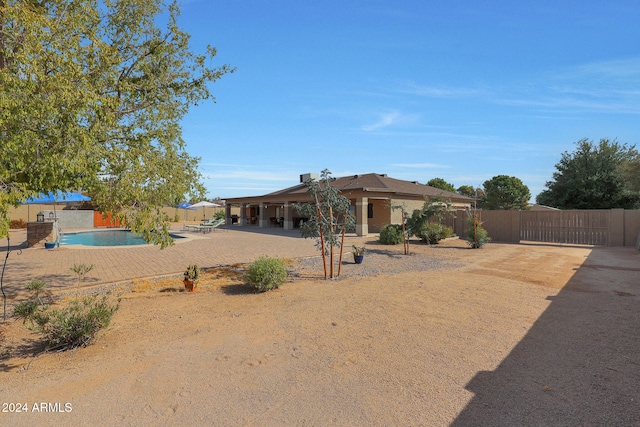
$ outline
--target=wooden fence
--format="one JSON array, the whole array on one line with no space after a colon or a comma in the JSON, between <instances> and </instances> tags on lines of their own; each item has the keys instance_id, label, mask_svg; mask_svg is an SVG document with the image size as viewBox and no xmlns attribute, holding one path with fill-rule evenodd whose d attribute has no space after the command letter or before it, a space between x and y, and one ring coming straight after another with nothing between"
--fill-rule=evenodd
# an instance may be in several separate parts
<instances>
[{"instance_id":1,"label":"wooden fence","mask_svg":"<svg viewBox=\"0 0 640 427\"><path fill-rule=\"evenodd\" d=\"M640 210L611 209L607 210L523 211L479 210L475 213L481 220L493 242L518 242L522 240L529 241L569 244L578 244L612 246L635 246L640 236ZM454 231L461 236L466 236L466 220L472 212L466 211L457 211L454 218L444 219L447 225L453 224Z\"/></svg>"}]
</instances>

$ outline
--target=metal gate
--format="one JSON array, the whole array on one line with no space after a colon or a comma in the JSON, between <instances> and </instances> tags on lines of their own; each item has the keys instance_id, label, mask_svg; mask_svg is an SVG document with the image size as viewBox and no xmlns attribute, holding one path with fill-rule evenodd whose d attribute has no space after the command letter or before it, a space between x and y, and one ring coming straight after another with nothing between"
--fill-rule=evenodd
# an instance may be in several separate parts
<instances>
[{"instance_id":1,"label":"metal gate","mask_svg":"<svg viewBox=\"0 0 640 427\"><path fill-rule=\"evenodd\" d=\"M610 210L568 210L566 211L521 211L520 240L560 243L596 245L609 245L609 232Z\"/></svg>"}]
</instances>

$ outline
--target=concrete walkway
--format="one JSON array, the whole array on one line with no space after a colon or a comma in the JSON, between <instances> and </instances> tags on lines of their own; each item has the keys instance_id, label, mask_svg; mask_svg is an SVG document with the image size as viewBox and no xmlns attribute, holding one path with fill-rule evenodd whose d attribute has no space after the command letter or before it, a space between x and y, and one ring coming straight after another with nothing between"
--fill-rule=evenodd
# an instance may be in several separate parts
<instances>
[{"instance_id":1,"label":"concrete walkway","mask_svg":"<svg viewBox=\"0 0 640 427\"><path fill-rule=\"evenodd\" d=\"M133 279L181 274L189 264L196 264L201 268L205 268L251 262L263 255L284 258L296 258L320 255L315 246L315 240L301 238L298 230L284 230L280 228L262 228L233 226L204 234L173 229L172 233L188 237L176 240L176 245L164 249L151 245L108 247L64 246L58 249L26 248L26 231L11 231L11 248L4 277L4 291L10 298L23 291L25 282L38 279L44 280L52 291L65 289L76 285L76 275L71 269L76 263L95 264L95 268L87 274L83 287L123 282ZM0 251L0 262L4 262L7 250L6 241ZM351 237L344 244L348 248L359 238Z\"/></svg>"}]
</instances>

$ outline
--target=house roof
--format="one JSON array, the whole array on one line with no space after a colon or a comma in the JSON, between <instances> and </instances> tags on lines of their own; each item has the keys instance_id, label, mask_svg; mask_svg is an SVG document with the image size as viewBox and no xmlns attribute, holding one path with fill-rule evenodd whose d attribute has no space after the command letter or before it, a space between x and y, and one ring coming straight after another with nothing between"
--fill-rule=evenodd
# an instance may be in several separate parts
<instances>
[{"instance_id":1,"label":"house roof","mask_svg":"<svg viewBox=\"0 0 640 427\"><path fill-rule=\"evenodd\" d=\"M468 203L474 199L468 197L419 183L416 181L408 181L391 178L384 174L368 173L370 174L354 175L336 178L332 181L331 185L339 190L344 195L354 192L373 193L385 193L389 195L401 196L417 198L432 197L440 197L457 201ZM289 199L298 197L303 199L307 194L307 188L305 184L300 184L258 197L272 199L278 198ZM239 199L257 199L255 198L236 198ZM226 199L230 201L236 199Z\"/></svg>"}]
</instances>

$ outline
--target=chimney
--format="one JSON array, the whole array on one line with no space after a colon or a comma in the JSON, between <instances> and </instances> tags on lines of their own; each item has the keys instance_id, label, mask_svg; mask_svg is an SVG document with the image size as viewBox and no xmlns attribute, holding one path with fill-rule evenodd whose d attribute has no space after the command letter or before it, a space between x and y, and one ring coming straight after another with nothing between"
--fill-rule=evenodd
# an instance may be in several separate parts
<instances>
[{"instance_id":1,"label":"chimney","mask_svg":"<svg viewBox=\"0 0 640 427\"><path fill-rule=\"evenodd\" d=\"M303 183L309 180L317 181L319 176L315 173L307 173L305 174L301 174L300 177L300 183Z\"/></svg>"}]
</instances>

